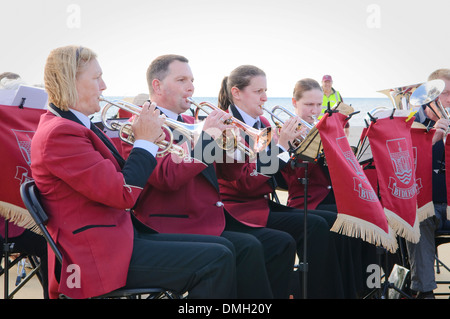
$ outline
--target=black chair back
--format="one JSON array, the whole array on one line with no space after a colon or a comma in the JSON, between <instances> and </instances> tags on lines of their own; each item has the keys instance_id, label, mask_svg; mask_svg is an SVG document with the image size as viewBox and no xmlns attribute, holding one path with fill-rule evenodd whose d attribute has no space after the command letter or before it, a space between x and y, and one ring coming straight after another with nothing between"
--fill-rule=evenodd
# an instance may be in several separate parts
<instances>
[{"instance_id":1,"label":"black chair back","mask_svg":"<svg viewBox=\"0 0 450 319\"><path fill-rule=\"evenodd\" d=\"M46 213L41 204L39 191L36 186L34 180L32 180L22 184L20 188L20 193L23 201L25 205L36 224L38 226L47 242L55 254L56 257L62 265L62 256L54 241L45 226L48 221L48 217Z\"/></svg>"}]
</instances>

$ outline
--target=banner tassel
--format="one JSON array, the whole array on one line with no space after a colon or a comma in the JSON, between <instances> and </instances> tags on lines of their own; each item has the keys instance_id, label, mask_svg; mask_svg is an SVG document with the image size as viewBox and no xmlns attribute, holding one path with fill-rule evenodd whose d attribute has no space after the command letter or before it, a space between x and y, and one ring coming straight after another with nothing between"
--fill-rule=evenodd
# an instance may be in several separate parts
<instances>
[{"instance_id":1,"label":"banner tassel","mask_svg":"<svg viewBox=\"0 0 450 319\"><path fill-rule=\"evenodd\" d=\"M394 231L389 227L388 234L382 229L374 224L359 218L341 213L340 212L331 230L337 233L351 237L360 238L369 243L377 246L381 246L394 254L398 248L398 246Z\"/></svg>"}]
</instances>

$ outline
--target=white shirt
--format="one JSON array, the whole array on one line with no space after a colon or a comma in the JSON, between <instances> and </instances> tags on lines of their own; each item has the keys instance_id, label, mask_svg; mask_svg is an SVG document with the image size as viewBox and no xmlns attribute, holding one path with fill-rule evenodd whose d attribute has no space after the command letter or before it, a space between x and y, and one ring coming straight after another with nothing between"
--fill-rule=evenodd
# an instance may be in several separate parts
<instances>
[{"instance_id":1,"label":"white shirt","mask_svg":"<svg viewBox=\"0 0 450 319\"><path fill-rule=\"evenodd\" d=\"M174 120L177 120L179 114L176 113L168 109L164 108L160 106L157 106L158 110L159 108L161 112L165 115L167 115L165 116Z\"/></svg>"},{"instance_id":2,"label":"white shirt","mask_svg":"<svg viewBox=\"0 0 450 319\"><path fill-rule=\"evenodd\" d=\"M159 147L155 144L151 142L146 140L139 139L134 141L133 148L141 148L148 151L150 153L155 157ZM91 122L89 118L87 116L80 112L69 108L69 109L80 121L83 125L89 129L90 129Z\"/></svg>"},{"instance_id":3,"label":"white shirt","mask_svg":"<svg viewBox=\"0 0 450 319\"><path fill-rule=\"evenodd\" d=\"M238 107L239 106L234 105L240 114L246 124L253 127L256 122L259 122L259 127L261 127L261 122L259 116L256 118L254 118Z\"/></svg>"},{"instance_id":4,"label":"white shirt","mask_svg":"<svg viewBox=\"0 0 450 319\"><path fill-rule=\"evenodd\" d=\"M257 122L259 122L259 126L261 129L261 121L259 115L256 119L251 116L241 109L238 106L234 105L240 114L244 121L244 123L253 127L253 125ZM278 147L284 151L282 152L286 152L286 150L281 145L277 144Z\"/></svg>"}]
</instances>

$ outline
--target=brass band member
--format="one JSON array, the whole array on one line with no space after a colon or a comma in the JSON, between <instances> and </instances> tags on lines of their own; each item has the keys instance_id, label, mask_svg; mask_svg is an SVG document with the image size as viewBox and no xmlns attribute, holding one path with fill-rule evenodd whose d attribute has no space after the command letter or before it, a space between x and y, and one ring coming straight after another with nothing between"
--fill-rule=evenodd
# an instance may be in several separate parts
<instances>
[{"instance_id":1,"label":"brass band member","mask_svg":"<svg viewBox=\"0 0 450 319\"><path fill-rule=\"evenodd\" d=\"M118 153L108 138L91 123L88 116L100 110L99 99L106 86L102 78L102 70L93 51L85 47L67 46L54 49L48 57L45 67L45 87L49 95L49 111L43 114L31 144L31 163L32 175L41 193L43 204L49 216L48 228L63 256L62 268L56 267L54 253L49 250L49 283L50 297L55 298L61 293L72 298L84 298L98 296L125 286L129 288L162 287L181 293L188 291L191 298L235 298L235 261L234 252L213 237L210 243L197 243L206 240L182 236L171 236L149 233L140 224L139 231L134 225L129 209L134 206L147 180L156 166L155 154L157 147L154 143L165 137L161 129L163 121L158 110L149 103L144 104L140 115L133 124L133 133L137 140L126 162ZM70 267L76 266L76 275Z\"/></svg>"},{"instance_id":2,"label":"brass band member","mask_svg":"<svg viewBox=\"0 0 450 319\"><path fill-rule=\"evenodd\" d=\"M419 226L421 235L418 243L414 244L406 241L411 269L411 288L415 297L421 299L434 299L434 295L433 290L437 288L434 265L435 257L435 229L450 228L449 222L446 217L447 204L447 189L445 167L445 156L445 147L444 138L447 136L450 123L450 119L442 118L435 103L439 103L445 108L450 108L450 69L437 69L429 75L428 80L435 80L439 79L445 81L445 88L436 101L432 102L430 106L421 106L415 116L415 121L423 124L431 129L435 129L432 141L432 166L433 170L432 177L432 193L435 212L435 216L430 217L421 222Z\"/></svg>"},{"instance_id":3,"label":"brass band member","mask_svg":"<svg viewBox=\"0 0 450 319\"><path fill-rule=\"evenodd\" d=\"M376 262L374 246L364 243L360 239L343 236L332 232L330 236L335 244L335 248L338 252L338 257L343 279L345 298L354 298L364 292L366 286L363 276L366 264ZM321 156L316 162L310 162L306 163L308 170L308 180L307 207L311 209L316 209L331 212L325 215L321 214L327 221L331 229L337 217L337 208L328 168L325 164L325 157ZM321 113L323 93L319 83L315 79L305 78L296 82L293 92L292 103L297 115L309 124L314 125L315 121ZM305 177L305 167L298 167L292 168L289 164L281 171L288 190L288 198L287 205L299 209L304 209L305 200L304 185L298 181ZM364 249L366 258L362 259L362 250Z\"/></svg>"},{"instance_id":4,"label":"brass band member","mask_svg":"<svg viewBox=\"0 0 450 319\"><path fill-rule=\"evenodd\" d=\"M331 249L329 226L324 218L318 215L319 212L308 214L307 233L304 233L304 212L278 204L270 200L269 196L274 190L274 176L287 164L276 157L288 147L287 141L292 141L299 136L298 127L298 119L287 120L280 133L278 143L274 142L264 152L260 153L255 161L246 158L243 174L239 180L233 181L219 180L221 193L223 197L225 206L234 220L234 228L243 229L265 227L285 231L293 237L297 244L297 254L302 259L303 243L307 236L308 252L307 261L309 265L307 297L311 298L342 297L342 285L340 276L335 270L337 266L337 260L335 251ZM256 123L262 127L270 126L268 120L262 116L263 112L261 107L267 100L266 92L267 88L266 75L261 69L251 65L242 65L233 70L230 75L223 79L219 97L219 106L240 120L251 126Z\"/></svg>"},{"instance_id":5,"label":"brass band member","mask_svg":"<svg viewBox=\"0 0 450 319\"><path fill-rule=\"evenodd\" d=\"M231 243L236 253L237 294L238 298L287 298L288 281L295 254L295 244L288 234L270 229L258 228L259 238L241 231L229 231L228 213L224 209L217 179L232 180L240 178L242 165L227 161L222 156L212 157L209 151L213 149L220 154L222 152L215 141L225 129L233 127L225 122L231 116L218 109L211 112L205 120L202 132L191 152L190 143L187 158L180 158L178 154L168 154L157 158L157 165L144 190L135 211L137 217L153 229L161 233L183 233L205 235L214 235ZM147 76L150 98L167 117L188 123L193 123L195 118L183 114L192 106L187 99L192 97L194 91L193 74L186 58L178 55L163 55L153 60L148 69ZM178 144L184 143L182 139Z\"/></svg>"}]
</instances>

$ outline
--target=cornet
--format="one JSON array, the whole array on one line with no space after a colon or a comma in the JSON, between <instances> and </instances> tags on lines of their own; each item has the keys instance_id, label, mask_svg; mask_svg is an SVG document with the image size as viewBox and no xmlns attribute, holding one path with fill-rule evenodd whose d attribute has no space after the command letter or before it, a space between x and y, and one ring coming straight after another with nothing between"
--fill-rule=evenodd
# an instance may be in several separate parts
<instances>
[{"instance_id":1,"label":"cornet","mask_svg":"<svg viewBox=\"0 0 450 319\"><path fill-rule=\"evenodd\" d=\"M272 137L272 128L268 127L261 130L256 129L244 123L233 117L226 121L226 124L229 124L244 131L253 141L253 145L252 150L244 144L238 141L234 133L232 138L223 135L223 141L217 141L220 146L221 144L223 149L229 150L233 148L235 149L239 149L243 152L250 157L254 157L256 152L257 153L263 150L270 144ZM212 111L220 109L209 102L202 102L198 104L191 98L188 98L188 101L196 107L195 114L195 119L198 120L198 115L200 110L204 112L209 115Z\"/></svg>"},{"instance_id":2,"label":"cornet","mask_svg":"<svg viewBox=\"0 0 450 319\"><path fill-rule=\"evenodd\" d=\"M276 114L277 109L281 112L286 114L290 117L295 117L296 115L291 112L284 107L277 105L272 108L272 110L268 110L267 108L263 107L263 111L264 110L271 115L272 120L276 126L280 128L284 125L285 121L281 119L279 115ZM311 124L299 117L300 125L301 126L302 125L307 128L306 129L306 133L305 135L301 135L301 139L297 138L294 142L294 147L298 147L301 143L306 137L307 135L315 125L317 122L317 120L314 116L314 122L315 123Z\"/></svg>"},{"instance_id":3,"label":"cornet","mask_svg":"<svg viewBox=\"0 0 450 319\"><path fill-rule=\"evenodd\" d=\"M116 101L110 101L101 96L99 100L107 103L103 109L101 115L101 119L103 124L108 130L119 131L119 138L123 141L129 144L134 144L134 137L132 132L131 123L124 123L114 120L108 123L107 118L107 114L110 107L114 106L129 112L134 115L139 116L141 108L138 106L128 102L120 100ZM162 127L167 133L170 139L161 141L157 143L159 149L157 152L157 156L163 156L168 152L176 154L183 158L186 155L184 149L174 144L173 143L173 135L172 131L169 127L179 130L181 133L189 138L197 128L189 127L192 125L186 125L177 121L167 118L166 118Z\"/></svg>"}]
</instances>

